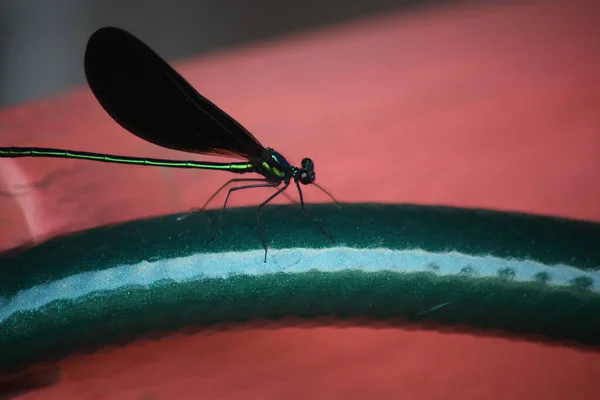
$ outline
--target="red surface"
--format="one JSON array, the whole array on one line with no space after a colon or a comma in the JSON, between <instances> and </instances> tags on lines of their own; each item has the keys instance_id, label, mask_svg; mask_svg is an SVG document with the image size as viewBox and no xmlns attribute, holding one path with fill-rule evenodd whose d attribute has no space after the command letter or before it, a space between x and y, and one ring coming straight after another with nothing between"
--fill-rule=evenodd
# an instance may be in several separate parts
<instances>
[{"instance_id":1,"label":"red surface","mask_svg":"<svg viewBox=\"0 0 600 400\"><path fill-rule=\"evenodd\" d=\"M600 187L595 176L600 167L600 51L598 45L600 8L595 1L538 1L432 7L248 48L177 65L194 86L250 129L263 143L282 151L292 162L308 156L315 159L318 181L344 202L372 201L451 205L521 211L600 221ZM504 399L595 399L593 380L600 375L600 355L575 349L462 334L348 327L262 329L249 327L240 331L182 335L71 358L60 365L63 379L54 386L23 398L154 398L309 398ZM27 241L115 221L185 210L199 205L229 176L220 173L131 167L64 160L4 159L0 161L0 247L5 248ZM59 147L153 157L181 158L183 154L158 148L122 131L102 110L86 89L54 99L0 112L3 145ZM266 194L258 189L253 195L234 198L234 204L254 204ZM307 191L308 201L328 201L318 190Z\"/></svg>"}]
</instances>

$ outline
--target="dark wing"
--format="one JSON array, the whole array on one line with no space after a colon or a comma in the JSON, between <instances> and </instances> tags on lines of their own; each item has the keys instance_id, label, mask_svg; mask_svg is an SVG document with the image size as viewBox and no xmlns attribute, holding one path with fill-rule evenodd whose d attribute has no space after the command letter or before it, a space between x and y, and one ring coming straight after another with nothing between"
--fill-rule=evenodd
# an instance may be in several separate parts
<instances>
[{"instance_id":1,"label":"dark wing","mask_svg":"<svg viewBox=\"0 0 600 400\"><path fill-rule=\"evenodd\" d=\"M85 53L84 64L86 77L91 89L101 105L112 118L124 128L143 139L166 148L191 152L245 159L260 155L263 147L245 128L211 102L202 96L180 75L152 50L134 36L123 30L112 27L98 29L90 38Z\"/></svg>"}]
</instances>

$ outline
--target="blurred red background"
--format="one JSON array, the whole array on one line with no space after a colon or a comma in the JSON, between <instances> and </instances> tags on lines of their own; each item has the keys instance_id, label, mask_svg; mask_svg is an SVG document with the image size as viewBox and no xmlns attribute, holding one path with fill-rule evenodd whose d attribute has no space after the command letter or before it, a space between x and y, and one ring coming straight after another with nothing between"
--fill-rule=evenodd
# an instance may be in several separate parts
<instances>
[{"instance_id":1,"label":"blurred red background","mask_svg":"<svg viewBox=\"0 0 600 400\"><path fill-rule=\"evenodd\" d=\"M594 1L528 1L440 5L275 41L176 65L183 75L202 93L246 126L266 145L273 147L297 164L304 155L315 159L318 181L343 201L436 204L518 211L600 221L600 192L595 175L600 166L600 52L598 47L600 6ZM596 393L593 383L600 372L600 357L597 353L545 344L465 334L384 328L336 327L266 329L251 326L224 333L213 328L197 334L177 335L71 358L61 364L62 378L56 385L22 398L297 398L532 399L592 399ZM6 248L67 232L123 220L188 210L201 204L229 175L218 173L146 168L52 159L3 159L0 163L0 248ZM139 156L190 159L195 157L159 148L127 134L106 115L86 88L49 100L0 111L2 145L51 147ZM260 190L233 199L233 206L254 204L266 194ZM318 190L308 191L308 201L328 201Z\"/></svg>"}]
</instances>

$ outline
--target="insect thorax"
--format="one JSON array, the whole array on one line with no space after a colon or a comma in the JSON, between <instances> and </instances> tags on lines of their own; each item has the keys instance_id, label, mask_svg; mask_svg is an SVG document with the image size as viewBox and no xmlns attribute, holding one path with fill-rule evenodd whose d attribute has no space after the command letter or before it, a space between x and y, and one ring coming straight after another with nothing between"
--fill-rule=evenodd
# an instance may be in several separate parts
<instances>
[{"instance_id":1,"label":"insect thorax","mask_svg":"<svg viewBox=\"0 0 600 400\"><path fill-rule=\"evenodd\" d=\"M274 181L288 181L292 178L293 172L293 168L283 156L271 148L266 148L263 152L260 159L253 160L256 171L264 176L268 179Z\"/></svg>"}]
</instances>

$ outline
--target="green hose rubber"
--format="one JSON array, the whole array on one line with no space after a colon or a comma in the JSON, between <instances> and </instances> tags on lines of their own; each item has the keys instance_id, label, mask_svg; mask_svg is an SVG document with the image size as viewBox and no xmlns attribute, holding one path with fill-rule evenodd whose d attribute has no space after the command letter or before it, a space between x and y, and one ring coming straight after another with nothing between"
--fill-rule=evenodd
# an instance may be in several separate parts
<instances>
[{"instance_id":1,"label":"green hose rubber","mask_svg":"<svg viewBox=\"0 0 600 400\"><path fill-rule=\"evenodd\" d=\"M600 345L600 224L539 216L441 207L369 204L309 205L308 210L337 241L333 243L302 215L297 205L267 207L261 218L269 245L267 264L257 230L254 207L226 210L223 232L215 242L205 244L215 231L218 211L183 214L127 222L57 238L32 248L7 251L0 258L0 373L44 360L52 360L74 352L85 351L159 331L172 331L191 326L297 316L307 318L322 316L384 320L394 318L435 323L444 326L468 326L489 332L500 330L517 335L532 335L593 347Z\"/></svg>"}]
</instances>

